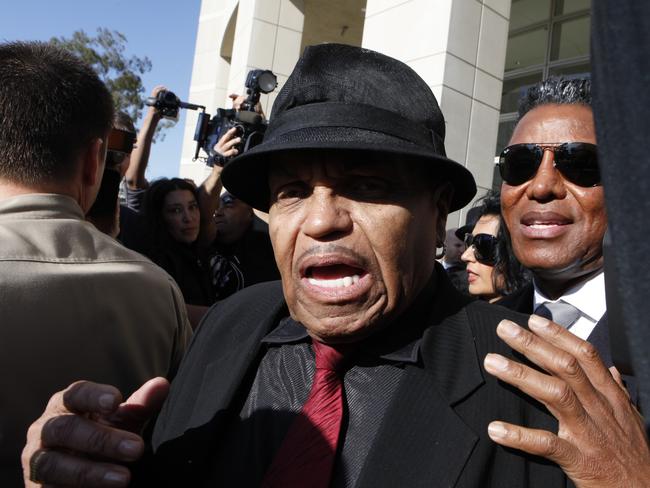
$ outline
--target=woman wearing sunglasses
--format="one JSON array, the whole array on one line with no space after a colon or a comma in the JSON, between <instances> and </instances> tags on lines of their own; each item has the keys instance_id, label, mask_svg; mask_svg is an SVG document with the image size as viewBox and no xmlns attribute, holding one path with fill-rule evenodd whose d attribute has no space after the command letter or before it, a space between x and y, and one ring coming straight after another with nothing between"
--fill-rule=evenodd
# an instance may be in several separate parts
<instances>
[{"instance_id":1,"label":"woman wearing sunglasses","mask_svg":"<svg viewBox=\"0 0 650 488\"><path fill-rule=\"evenodd\" d=\"M480 202L478 219L470 233L465 233L464 240L467 248L460 258L467 264L468 281L470 294L479 298L493 303L514 292L530 280L527 272L517 260L512 251L506 227L502 223L500 203L500 194L496 192L489 192Z\"/></svg>"}]
</instances>

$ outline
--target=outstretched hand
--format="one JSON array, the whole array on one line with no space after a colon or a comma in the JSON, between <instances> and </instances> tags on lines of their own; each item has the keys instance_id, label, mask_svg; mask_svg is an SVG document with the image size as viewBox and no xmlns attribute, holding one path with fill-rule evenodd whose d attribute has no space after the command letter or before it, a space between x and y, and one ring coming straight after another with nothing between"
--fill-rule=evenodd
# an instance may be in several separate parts
<instances>
[{"instance_id":1,"label":"outstretched hand","mask_svg":"<svg viewBox=\"0 0 650 488\"><path fill-rule=\"evenodd\" d=\"M45 484L50 486L117 487L128 486L130 479L129 469L122 464L138 461L144 451L144 442L139 434L144 425L161 407L169 391L169 382L163 378L154 378L146 383L123 403L121 393L112 386L82 381L74 383L64 390L52 396L42 416L30 426L27 436L27 443L21 455L26 488L31 488Z\"/></svg>"},{"instance_id":2,"label":"outstretched hand","mask_svg":"<svg viewBox=\"0 0 650 488\"><path fill-rule=\"evenodd\" d=\"M558 464L578 488L629 488L650 486L650 453L643 420L620 381L620 377L606 369L593 345L577 337L562 327L546 319L533 315L529 321L530 332L507 320L502 321L497 328L497 333L507 344L544 370L546 374L497 354L488 354L484 360L485 369L491 374L543 403L559 422L558 433L532 429L499 421L492 422L488 429L489 436L499 444L546 458Z\"/></svg>"}]
</instances>

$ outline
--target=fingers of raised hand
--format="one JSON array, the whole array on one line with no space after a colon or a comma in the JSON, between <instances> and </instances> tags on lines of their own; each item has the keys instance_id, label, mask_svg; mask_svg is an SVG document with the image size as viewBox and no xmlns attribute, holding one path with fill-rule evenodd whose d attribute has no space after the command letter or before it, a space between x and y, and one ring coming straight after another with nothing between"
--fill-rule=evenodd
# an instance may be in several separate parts
<instances>
[{"instance_id":1,"label":"fingers of raised hand","mask_svg":"<svg viewBox=\"0 0 650 488\"><path fill-rule=\"evenodd\" d=\"M156 85L152 90L151 95L152 97L156 97L160 92L165 91L167 90L166 86L162 85Z\"/></svg>"},{"instance_id":2,"label":"fingers of raised hand","mask_svg":"<svg viewBox=\"0 0 650 488\"><path fill-rule=\"evenodd\" d=\"M229 95L229 99L233 100L233 108L238 111L241 107L242 103L246 100L246 96L244 95L239 95L235 93Z\"/></svg>"},{"instance_id":3,"label":"fingers of raised hand","mask_svg":"<svg viewBox=\"0 0 650 488\"><path fill-rule=\"evenodd\" d=\"M589 378L590 382L599 392L613 399L612 394L620 401L627 396L613 378L611 373L604 365L596 348L588 342L581 339L562 327L542 317L532 315L529 320L529 327L535 334L553 346L572 355L578 362L585 375Z\"/></svg>"},{"instance_id":4,"label":"fingers of raised hand","mask_svg":"<svg viewBox=\"0 0 650 488\"><path fill-rule=\"evenodd\" d=\"M169 392L170 386L168 379L157 377L148 381L137 390L123 403L118 408L114 413L110 415L107 419L111 425L133 432L139 432L147 421L158 412L159 412ZM215 164L212 171L221 173L222 167Z\"/></svg>"},{"instance_id":5,"label":"fingers of raised hand","mask_svg":"<svg viewBox=\"0 0 650 488\"><path fill-rule=\"evenodd\" d=\"M73 384L65 390L56 394L51 398L43 415L29 427L27 441L22 456L23 469L27 480L30 476L38 481L60 485L83 486L122 486L128 483L128 470L123 467L115 467L108 469L105 464L95 462L84 456L93 455L114 459L118 461L132 461L141 456L144 448L142 439L129 432L119 431L103 423L91 420L91 418L102 419L116 410L122 400L120 392L115 387L82 381ZM106 484L94 484L101 478L106 478ZM126 480L120 484L115 480ZM74 451L82 453L74 455ZM35 468L38 476L34 475Z\"/></svg>"},{"instance_id":6,"label":"fingers of raised hand","mask_svg":"<svg viewBox=\"0 0 650 488\"><path fill-rule=\"evenodd\" d=\"M223 156L228 157L232 157L238 154L238 150L235 146L241 142L241 137L235 137L237 130L234 126L226 132L220 139L214 149Z\"/></svg>"},{"instance_id":7,"label":"fingers of raised hand","mask_svg":"<svg viewBox=\"0 0 650 488\"><path fill-rule=\"evenodd\" d=\"M527 452L531 454L547 458L562 466L564 466L576 463L577 459L580 455L580 452L568 442L547 431L527 428L499 421L489 423L488 432L491 439L498 444Z\"/></svg>"},{"instance_id":8,"label":"fingers of raised hand","mask_svg":"<svg viewBox=\"0 0 650 488\"><path fill-rule=\"evenodd\" d=\"M117 408L122 400L122 396L118 389L110 385L106 385L83 381L74 383L64 390L56 394L51 398L46 411L59 412L63 413L67 412L80 413L84 414L89 413L109 414Z\"/></svg>"},{"instance_id":9,"label":"fingers of raised hand","mask_svg":"<svg viewBox=\"0 0 650 488\"><path fill-rule=\"evenodd\" d=\"M566 374L560 376L569 383L590 413L608 416L613 416L620 425L625 426L637 421L638 415L630 401L629 394L622 385L616 381L610 370L605 367L596 348L588 342L581 339L560 326L544 318L532 315L529 321L529 325L534 334L541 340L555 348L559 363L567 361L566 356L561 356L567 353L573 370L581 372L576 377ZM561 374L561 370L553 374ZM587 377L585 381L581 376Z\"/></svg>"},{"instance_id":10,"label":"fingers of raised hand","mask_svg":"<svg viewBox=\"0 0 650 488\"><path fill-rule=\"evenodd\" d=\"M568 419L577 419L582 427L587 420L587 415L582 405L570 387L564 381L542 373L522 364L508 359L498 354L488 354L484 361L485 369L494 376L516 387L523 392L541 402L561 421Z\"/></svg>"},{"instance_id":11,"label":"fingers of raised hand","mask_svg":"<svg viewBox=\"0 0 650 488\"><path fill-rule=\"evenodd\" d=\"M27 478L32 482L58 486L111 488L128 486L130 479L130 473L128 469L122 466L88 460L63 452L43 449L36 452L29 461L29 473L26 473L26 486L37 486L27 482Z\"/></svg>"},{"instance_id":12,"label":"fingers of raised hand","mask_svg":"<svg viewBox=\"0 0 650 488\"><path fill-rule=\"evenodd\" d=\"M41 438L42 446L46 448L62 448L87 455L119 461L129 462L137 460L142 454L144 450L144 444L141 438L135 434L99 423L78 415L61 415L49 419L42 425Z\"/></svg>"},{"instance_id":13,"label":"fingers of raised hand","mask_svg":"<svg viewBox=\"0 0 650 488\"><path fill-rule=\"evenodd\" d=\"M554 323L546 321L547 334L568 334L581 343L579 345L575 344L567 350L546 340L545 336L538 335L522 328L510 321L504 320L497 326L497 333L507 344L552 375L564 381L574 392L583 404L594 405L598 404L601 397L600 393L595 389L587 375L583 369L580 357L585 356L598 355L592 345L580 339ZM607 375L611 376L601 363L601 367ZM580 354L579 358L574 354Z\"/></svg>"}]
</instances>

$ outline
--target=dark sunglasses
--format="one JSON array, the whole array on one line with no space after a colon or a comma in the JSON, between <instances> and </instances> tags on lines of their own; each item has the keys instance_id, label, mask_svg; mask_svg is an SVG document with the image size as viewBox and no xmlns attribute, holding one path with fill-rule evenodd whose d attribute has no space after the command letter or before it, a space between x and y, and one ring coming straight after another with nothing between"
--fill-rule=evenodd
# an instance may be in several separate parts
<instances>
[{"instance_id":1,"label":"dark sunglasses","mask_svg":"<svg viewBox=\"0 0 650 488\"><path fill-rule=\"evenodd\" d=\"M132 132L113 127L110 132L108 138L108 150L129 154L132 152L136 139L136 134Z\"/></svg>"},{"instance_id":2,"label":"dark sunglasses","mask_svg":"<svg viewBox=\"0 0 650 488\"><path fill-rule=\"evenodd\" d=\"M496 258L497 238L494 236L487 234L479 234L473 235L468 232L465 236L464 243L466 244L467 248L474 247L474 253L476 260L485 264L493 264Z\"/></svg>"},{"instance_id":3,"label":"dark sunglasses","mask_svg":"<svg viewBox=\"0 0 650 488\"><path fill-rule=\"evenodd\" d=\"M519 185L534 178L542 161L545 150L551 150L554 154L554 166L566 180L582 187L592 187L600 184L601 180L598 162L596 145L582 142L571 142L557 145L545 144L517 144L506 147L500 155L498 166L502 178L507 184L515 186Z\"/></svg>"}]
</instances>

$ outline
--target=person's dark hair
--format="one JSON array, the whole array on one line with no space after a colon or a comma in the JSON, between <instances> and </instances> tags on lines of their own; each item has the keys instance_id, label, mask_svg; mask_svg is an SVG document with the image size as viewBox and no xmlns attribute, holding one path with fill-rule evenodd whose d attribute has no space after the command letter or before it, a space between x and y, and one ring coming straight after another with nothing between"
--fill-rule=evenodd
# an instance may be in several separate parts
<instances>
[{"instance_id":1,"label":"person's dark hair","mask_svg":"<svg viewBox=\"0 0 650 488\"><path fill-rule=\"evenodd\" d=\"M198 202L197 187L182 178L161 178L151 183L144 196L142 211L149 227L150 235L155 245L164 246L170 242L171 238L163 218L163 210L165 198L170 192L177 190L186 190L191 192Z\"/></svg>"},{"instance_id":2,"label":"person's dark hair","mask_svg":"<svg viewBox=\"0 0 650 488\"><path fill-rule=\"evenodd\" d=\"M495 291L502 296L507 296L518 290L530 281L530 275L526 268L524 268L515 256L512 247L510 236L501 214L500 192L496 191L489 191L483 198L479 200L480 218L486 215L493 215L499 217L499 228L497 234L497 246L495 254L494 267L494 272L492 276L493 284ZM503 278L500 284L499 277Z\"/></svg>"},{"instance_id":3,"label":"person's dark hair","mask_svg":"<svg viewBox=\"0 0 650 488\"><path fill-rule=\"evenodd\" d=\"M36 184L44 182L63 181L75 173L78 156L91 140L98 138L105 139L113 120L113 103L111 95L104 84L90 67L69 52L50 44L39 42L13 42L0 44L0 166L0 177L20 184Z\"/></svg>"},{"instance_id":4,"label":"person's dark hair","mask_svg":"<svg viewBox=\"0 0 650 488\"><path fill-rule=\"evenodd\" d=\"M113 127L119 129L128 131L136 134L136 129L133 120L126 112L122 111L116 111L114 115L113 122Z\"/></svg>"},{"instance_id":5,"label":"person's dark hair","mask_svg":"<svg viewBox=\"0 0 650 488\"><path fill-rule=\"evenodd\" d=\"M574 78L568 79L561 77L550 77L529 88L525 94L519 102L518 114L519 120L528 112L538 106L546 104L580 104L591 106L591 80L588 78Z\"/></svg>"}]
</instances>

